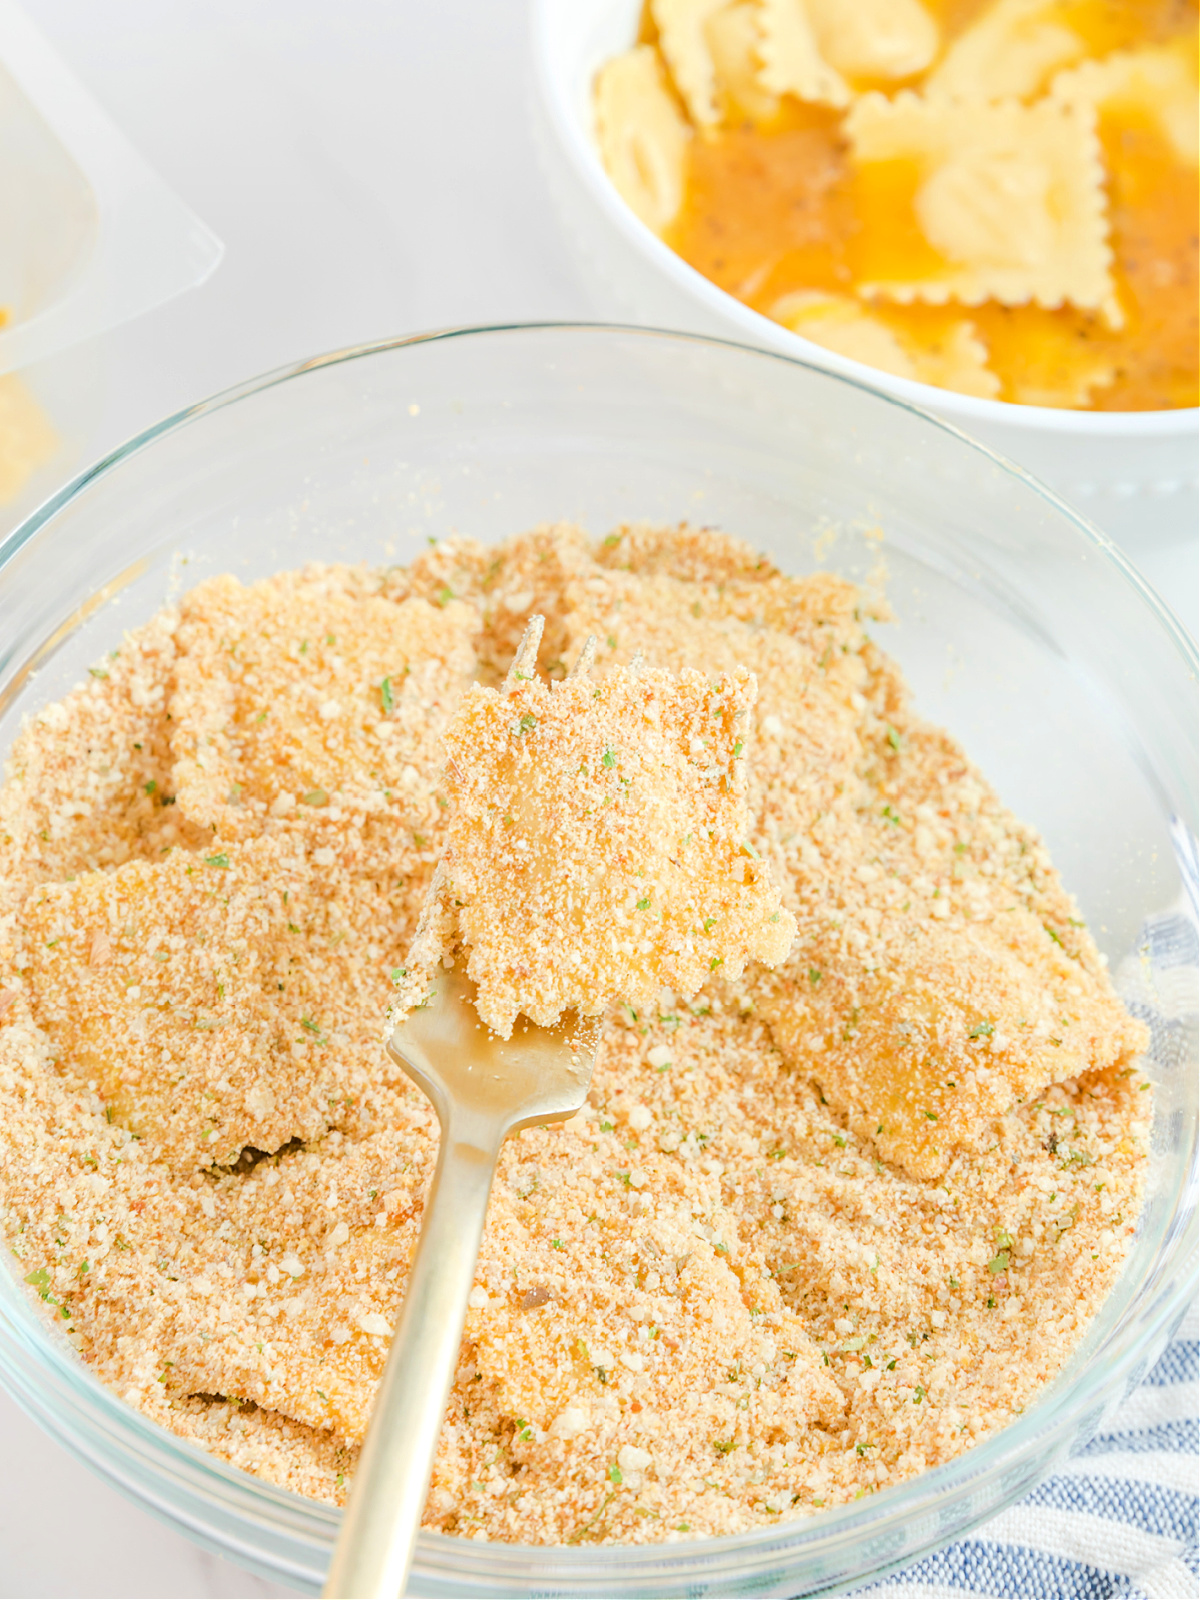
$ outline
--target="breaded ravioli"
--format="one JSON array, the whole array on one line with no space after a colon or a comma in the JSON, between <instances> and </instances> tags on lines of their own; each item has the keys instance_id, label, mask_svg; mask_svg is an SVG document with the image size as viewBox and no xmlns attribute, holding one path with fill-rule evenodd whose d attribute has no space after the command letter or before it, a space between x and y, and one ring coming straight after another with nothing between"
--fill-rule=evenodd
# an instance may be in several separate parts
<instances>
[{"instance_id":1,"label":"breaded ravioli","mask_svg":"<svg viewBox=\"0 0 1200 1600\"><path fill-rule=\"evenodd\" d=\"M736 982L750 960L776 965L790 946L795 926L750 836L745 777L756 684L743 669L711 678L698 671L615 668L596 681L585 673L554 684L519 675L502 690L474 687L446 731L450 818L444 855L414 959L419 968L462 949L481 1018L506 1038L519 1012L547 1026L568 1010L596 1016L617 998L646 1006L664 985L693 996L716 971Z\"/></svg>"},{"instance_id":2,"label":"breaded ravioli","mask_svg":"<svg viewBox=\"0 0 1200 1600\"><path fill-rule=\"evenodd\" d=\"M32 960L26 970L33 1015L49 1037L64 1073L95 1085L111 1121L128 1128L178 1174L235 1163L245 1149L272 1152L293 1140L308 1140L345 1121L347 1110L380 1075L377 1019L390 991L383 961L363 961L364 939L385 934L394 907L386 892L367 879L352 888L334 883L293 835L196 852L173 851L157 864L133 861L109 873L96 872L33 892L25 913Z\"/></svg>"},{"instance_id":3,"label":"breaded ravioli","mask_svg":"<svg viewBox=\"0 0 1200 1600\"><path fill-rule=\"evenodd\" d=\"M474 668L475 611L456 600L440 605L415 597L395 602L375 594L355 593L324 571L285 575L244 586L231 576L212 579L182 599L177 637L179 657L170 705L174 793L181 814L227 839L255 836L267 819L305 818L315 826L326 808L361 813L383 812L410 822L426 809L420 774L436 769L439 736L446 716Z\"/></svg>"}]
</instances>

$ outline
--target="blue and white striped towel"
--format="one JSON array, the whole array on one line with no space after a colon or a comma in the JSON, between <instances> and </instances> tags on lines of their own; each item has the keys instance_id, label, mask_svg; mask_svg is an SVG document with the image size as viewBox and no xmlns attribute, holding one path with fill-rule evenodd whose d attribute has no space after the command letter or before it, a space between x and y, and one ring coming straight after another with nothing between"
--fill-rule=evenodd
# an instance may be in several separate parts
<instances>
[{"instance_id":1,"label":"blue and white striped towel","mask_svg":"<svg viewBox=\"0 0 1200 1600\"><path fill-rule=\"evenodd\" d=\"M1200 1559L1197 1547L1200 1478L1198 1372L1200 1322L1195 1307L1152 1371L1114 1416L1111 1425L1028 1496L960 1541L857 1593L874 1600L1074 1600L1195 1600L1200 1593Z\"/></svg>"}]
</instances>

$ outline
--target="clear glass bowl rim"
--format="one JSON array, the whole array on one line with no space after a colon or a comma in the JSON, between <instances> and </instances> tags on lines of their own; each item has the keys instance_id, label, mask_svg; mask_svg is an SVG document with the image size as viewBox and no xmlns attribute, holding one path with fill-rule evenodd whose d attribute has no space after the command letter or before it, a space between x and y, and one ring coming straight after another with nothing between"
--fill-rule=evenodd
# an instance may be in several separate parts
<instances>
[{"instance_id":1,"label":"clear glass bowl rim","mask_svg":"<svg viewBox=\"0 0 1200 1600\"><path fill-rule=\"evenodd\" d=\"M1177 1204L1146 1293L1126 1306L1116 1326L1082 1371L1056 1380L1032 1409L960 1456L863 1501L747 1533L656 1545L584 1547L510 1545L422 1532L413 1577L459 1585L530 1584L540 1592L594 1592L598 1567L614 1584L663 1583L683 1594L690 1579L710 1593L723 1572L732 1580L755 1571L779 1575L798 1558L828 1555L897 1529L928 1521L932 1536L854 1582L870 1581L963 1533L1024 1493L1120 1391L1138 1381L1183 1314L1193 1294L1197 1253L1197 1132L1194 1126ZM94 1469L213 1548L275 1577L311 1584L318 1569L304 1560L272 1555L219 1526L231 1509L240 1524L257 1517L279 1541L295 1538L313 1556L336 1536L339 1512L231 1466L156 1424L90 1375L62 1342L52 1339L32 1304L18 1321L0 1304L0 1359L17 1400ZM173 414L108 453L44 502L0 546L0 575L19 551L93 483L157 440L232 404L324 368L440 341L555 333L644 338L735 350L753 359L804 368L823 382L857 388L954 437L1031 486L1095 548L1168 633L1194 685L1200 673L1197 643L1114 542L1030 474L953 425L873 385L784 354L713 337L617 323L536 320L457 327L359 344L272 370ZM38 1379L64 1402L64 1412L83 1414L133 1469L73 1442L59 1415L32 1397ZM183 1485L213 1507L212 1525L138 1488L139 1465ZM941 1534L932 1531L948 1506L999 1480L1008 1484L980 1510ZM1036 1452L1045 1464L1030 1474L1014 1469ZM15 674L21 681L39 660L42 651ZM1182 820L1195 835L1196 815Z\"/></svg>"}]
</instances>

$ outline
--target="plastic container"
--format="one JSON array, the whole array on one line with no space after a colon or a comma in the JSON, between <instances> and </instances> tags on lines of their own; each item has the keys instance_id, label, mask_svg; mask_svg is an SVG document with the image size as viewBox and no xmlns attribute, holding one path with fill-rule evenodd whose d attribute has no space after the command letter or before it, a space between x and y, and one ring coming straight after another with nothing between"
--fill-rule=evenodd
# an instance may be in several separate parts
<instances>
[{"instance_id":1,"label":"plastic container","mask_svg":"<svg viewBox=\"0 0 1200 1600\"><path fill-rule=\"evenodd\" d=\"M635 41L642 0L531 0L531 29L537 88L535 131L549 186L584 276L605 313L755 344L867 382L951 421L1037 475L1131 549L1196 537L1198 522L1196 409L1132 413L1100 413L1025 406L967 396L886 374L812 343L741 303L697 272L664 244L623 202L606 175L595 143L592 86L597 69Z\"/></svg>"},{"instance_id":2,"label":"plastic container","mask_svg":"<svg viewBox=\"0 0 1200 1600\"><path fill-rule=\"evenodd\" d=\"M84 442L95 434L103 398L103 351L93 337L206 280L221 258L223 247L135 151L12 0L0 0L0 212L5 218L0 240L0 538L83 464Z\"/></svg>"},{"instance_id":3,"label":"plastic container","mask_svg":"<svg viewBox=\"0 0 1200 1600\"><path fill-rule=\"evenodd\" d=\"M886 560L896 621L877 632L907 673L923 711L956 732L1018 813L1039 826L1131 995L1156 1016L1154 1145L1146 1206L1126 1270L1067 1367L1025 1415L957 1460L854 1504L732 1538L635 1547L531 1548L421 1535L412 1587L420 1595L793 1595L862 1582L954 1538L1020 1496L1097 1428L1154 1360L1193 1292L1196 1245L1195 925L1180 908L1196 871L1172 846L1197 828L1196 648L1113 546L1029 479L949 429L896 400L780 356L694 338L601 327L533 327L454 332L341 352L263 378L163 422L64 489L0 548L0 747L26 713L66 690L100 654L183 586L228 569L247 579L315 558L402 562L451 530L491 540L551 518L577 518L598 535L622 518L693 519L742 534L796 573L824 566L856 578ZM7 1267L0 1271L0 1375L22 1405L99 1474L207 1545L264 1574L315 1592L329 1557L338 1514L240 1472L162 1430L96 1382Z\"/></svg>"},{"instance_id":4,"label":"plastic container","mask_svg":"<svg viewBox=\"0 0 1200 1600\"><path fill-rule=\"evenodd\" d=\"M123 136L12 0L0 0L0 141L6 156L0 167L0 210L6 222L0 233L0 305L8 314L0 333L0 374L26 367L142 313L206 279L219 262L224 248L214 234L184 205Z\"/></svg>"}]
</instances>

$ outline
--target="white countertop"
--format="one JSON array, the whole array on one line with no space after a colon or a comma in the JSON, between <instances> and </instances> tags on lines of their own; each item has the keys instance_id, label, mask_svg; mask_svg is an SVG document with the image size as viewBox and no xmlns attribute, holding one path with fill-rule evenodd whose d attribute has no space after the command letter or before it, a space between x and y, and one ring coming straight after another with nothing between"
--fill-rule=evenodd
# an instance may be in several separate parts
<instances>
[{"instance_id":1,"label":"white countertop","mask_svg":"<svg viewBox=\"0 0 1200 1600\"><path fill-rule=\"evenodd\" d=\"M207 285L59 360L90 403L75 444L82 463L172 411L272 367L362 340L455 323L620 316L619 309L591 301L577 276L536 167L529 129L524 0L106 0L24 0L27 11L142 152L226 243L227 257ZM0 1596L225 1596L290 1594L207 1554L102 1485L0 1397ZM1194 539L1135 552L1135 559L1194 633L1198 627L1198 541Z\"/></svg>"}]
</instances>

